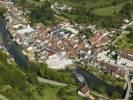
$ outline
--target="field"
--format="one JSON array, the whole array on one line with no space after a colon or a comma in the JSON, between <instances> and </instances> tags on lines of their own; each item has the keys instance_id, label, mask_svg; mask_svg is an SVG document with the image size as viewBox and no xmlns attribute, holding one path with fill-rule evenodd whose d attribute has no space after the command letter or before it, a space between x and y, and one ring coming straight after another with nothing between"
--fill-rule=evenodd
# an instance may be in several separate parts
<instances>
[{"instance_id":1,"label":"field","mask_svg":"<svg viewBox=\"0 0 133 100\"><path fill-rule=\"evenodd\" d=\"M0 86L0 94L1 94L7 98L11 100L45 100L62 100L62 99L65 95L65 99L68 100L74 100L76 98L77 98L76 100L83 100L82 97L78 96L77 93L77 86L68 86L70 87L55 86L46 84L42 84L37 81L36 79L36 75L33 74L27 71L23 71L19 69L15 62L9 64L7 61L8 57L9 58L1 49L0 52Z\"/></svg>"},{"instance_id":2,"label":"field","mask_svg":"<svg viewBox=\"0 0 133 100\"><path fill-rule=\"evenodd\" d=\"M83 1L77 0L79 1L73 0L55 0L53 1L58 1L60 3L68 5L73 7L77 6L81 6L79 5L84 4L84 7L87 8L95 8L106 7L111 5L113 0L81 0ZM119 0L119 2L124 2L125 0ZM128 1L130 0L127 0Z\"/></svg>"},{"instance_id":3,"label":"field","mask_svg":"<svg viewBox=\"0 0 133 100\"><path fill-rule=\"evenodd\" d=\"M119 13L119 12L121 9L127 2L122 2L124 3L121 3L115 6L111 6L103 8L99 8L94 10L95 14L99 15L100 16L113 16L118 13Z\"/></svg>"},{"instance_id":4,"label":"field","mask_svg":"<svg viewBox=\"0 0 133 100\"><path fill-rule=\"evenodd\" d=\"M77 87L73 86L72 86L69 88L65 88L65 91L63 87L63 91L62 89L61 91L62 87L58 86L52 86L48 85L45 87L44 88L42 92L44 95L40 97L38 95L37 98L39 100L62 100L64 98L66 100L85 100L83 98L77 95L77 93L75 94L76 93L71 93L76 90ZM37 95L36 93L35 95ZM60 92L62 93L59 93Z\"/></svg>"},{"instance_id":5,"label":"field","mask_svg":"<svg viewBox=\"0 0 133 100\"><path fill-rule=\"evenodd\" d=\"M43 94L40 98L40 96L37 95L39 94L34 94L38 100L61 100L61 99L57 94L61 87L58 87L46 85L45 87L44 85L44 88L41 92L41 94Z\"/></svg>"},{"instance_id":6,"label":"field","mask_svg":"<svg viewBox=\"0 0 133 100\"><path fill-rule=\"evenodd\" d=\"M119 47L121 49L133 49L133 43L129 43L128 40L129 42L129 38L124 34L121 39L120 37L115 43L115 45Z\"/></svg>"},{"instance_id":7,"label":"field","mask_svg":"<svg viewBox=\"0 0 133 100\"><path fill-rule=\"evenodd\" d=\"M73 0L57 0L55 1L59 1L59 3L65 4L71 6L73 8L83 5L84 5L83 7L87 9L91 9L95 12L94 13L100 16L112 16L115 14L113 13L118 13L120 10L124 5L124 4L129 3L127 2L133 3L133 1L131 0L125 0L127 1L123 0L116 1L110 0L85 0L75 2L77 1L74 2Z\"/></svg>"}]
</instances>

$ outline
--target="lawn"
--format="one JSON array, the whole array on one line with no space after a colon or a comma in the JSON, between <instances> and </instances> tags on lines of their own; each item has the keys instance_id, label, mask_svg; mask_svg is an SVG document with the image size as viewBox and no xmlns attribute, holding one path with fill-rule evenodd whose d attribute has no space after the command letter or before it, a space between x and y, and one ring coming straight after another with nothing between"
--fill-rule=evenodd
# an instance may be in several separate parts
<instances>
[{"instance_id":1,"label":"lawn","mask_svg":"<svg viewBox=\"0 0 133 100\"><path fill-rule=\"evenodd\" d=\"M55 86L47 85L45 86L44 87L41 94L42 94L44 95L40 97L40 96L37 95L39 94L34 94L37 99L38 100L63 100L61 99L65 98L65 100L85 100L83 98L77 95L77 91L76 94L74 90L78 89L77 88L77 86L64 87L64 88L59 86ZM59 94L59 92L63 93L64 94ZM63 89L64 90L65 88L65 91L60 90Z\"/></svg>"},{"instance_id":2,"label":"lawn","mask_svg":"<svg viewBox=\"0 0 133 100\"><path fill-rule=\"evenodd\" d=\"M133 48L133 44L132 44L127 43L123 45L119 48L124 49L126 48L132 50Z\"/></svg>"},{"instance_id":3,"label":"lawn","mask_svg":"<svg viewBox=\"0 0 133 100\"><path fill-rule=\"evenodd\" d=\"M58 1L59 3L68 5L74 7L84 5L85 8L98 8L110 6L112 4L112 0L94 0L96 1L92 0L83 0L79 1L81 0L75 1L77 0L73 1L75 0L55 0L53 1ZM121 3L125 0L119 0L120 4Z\"/></svg>"},{"instance_id":4,"label":"lawn","mask_svg":"<svg viewBox=\"0 0 133 100\"><path fill-rule=\"evenodd\" d=\"M39 100L61 100L61 98L57 95L59 94L57 94L61 87L49 86L48 86L43 89L43 93L44 95L43 96L39 98L39 97L36 98Z\"/></svg>"},{"instance_id":5,"label":"lawn","mask_svg":"<svg viewBox=\"0 0 133 100\"><path fill-rule=\"evenodd\" d=\"M94 10L95 14L99 15L100 16L114 16L115 12L117 14L121 9L127 2L122 2L124 3L121 3L115 6L111 6L103 8L99 8Z\"/></svg>"},{"instance_id":6,"label":"lawn","mask_svg":"<svg viewBox=\"0 0 133 100\"><path fill-rule=\"evenodd\" d=\"M122 38L118 39L115 43L115 45L119 47L121 49L133 49L133 43L129 43L128 40L129 42L129 38L125 35L123 35Z\"/></svg>"}]
</instances>

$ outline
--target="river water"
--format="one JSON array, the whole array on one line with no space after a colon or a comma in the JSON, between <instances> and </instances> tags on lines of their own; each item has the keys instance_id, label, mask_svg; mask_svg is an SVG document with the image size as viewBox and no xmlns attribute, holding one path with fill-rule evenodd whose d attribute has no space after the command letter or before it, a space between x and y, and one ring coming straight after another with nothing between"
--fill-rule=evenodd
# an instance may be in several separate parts
<instances>
[{"instance_id":1,"label":"river water","mask_svg":"<svg viewBox=\"0 0 133 100\"><path fill-rule=\"evenodd\" d=\"M17 43L13 41L9 31L6 29L6 23L3 17L0 17L0 36L2 37L3 43L6 48L11 55L12 55L15 60L16 63L20 66L26 68L27 66L27 62L26 55L25 57L21 50L21 48Z\"/></svg>"},{"instance_id":2,"label":"river water","mask_svg":"<svg viewBox=\"0 0 133 100\"><path fill-rule=\"evenodd\" d=\"M0 17L0 36L2 36L4 46L5 46L8 51L13 57L14 58L16 63L20 66L24 68L27 68L28 66L27 62L28 62L27 58L25 56L22 52L22 50L20 46L15 42L13 41L9 31L7 30L5 26L6 26L6 23L3 17ZM121 89L117 87L112 86L106 83L99 79L95 76L94 75L87 72L83 70L79 69L78 68L78 72L82 74L85 79L86 79L88 86L94 90L97 90L100 86L101 88L101 86L106 88L107 93L110 95L114 92L112 91L116 91L120 93L121 94L123 94L124 91Z\"/></svg>"},{"instance_id":3,"label":"river water","mask_svg":"<svg viewBox=\"0 0 133 100\"><path fill-rule=\"evenodd\" d=\"M94 75L82 69L77 69L78 72L82 74L86 81L90 89L94 90L95 91L99 91L97 90L101 87L104 87L106 92L110 97L114 91L115 91L121 94L124 94L124 90L123 89L118 87L113 87L115 86L105 83L105 82L98 78ZM122 96L123 98L123 95Z\"/></svg>"}]
</instances>

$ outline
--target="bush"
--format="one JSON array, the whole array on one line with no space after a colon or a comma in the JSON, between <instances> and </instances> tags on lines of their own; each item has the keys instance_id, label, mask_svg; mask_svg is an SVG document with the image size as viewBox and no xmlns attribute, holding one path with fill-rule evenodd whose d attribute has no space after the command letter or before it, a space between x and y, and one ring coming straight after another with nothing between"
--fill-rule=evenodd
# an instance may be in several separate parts
<instances>
[{"instance_id":1,"label":"bush","mask_svg":"<svg viewBox=\"0 0 133 100\"><path fill-rule=\"evenodd\" d=\"M2 14L6 12L6 8L4 6L0 5L0 15L4 15Z\"/></svg>"},{"instance_id":2,"label":"bush","mask_svg":"<svg viewBox=\"0 0 133 100\"><path fill-rule=\"evenodd\" d=\"M112 93L112 98L115 99L120 99L121 98L121 94L115 91Z\"/></svg>"}]
</instances>

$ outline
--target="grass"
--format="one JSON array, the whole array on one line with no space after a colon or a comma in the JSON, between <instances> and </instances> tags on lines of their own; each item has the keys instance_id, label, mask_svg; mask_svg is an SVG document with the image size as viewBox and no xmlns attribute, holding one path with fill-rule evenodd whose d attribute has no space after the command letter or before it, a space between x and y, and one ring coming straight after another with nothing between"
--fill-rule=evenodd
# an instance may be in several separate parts
<instances>
[{"instance_id":1,"label":"grass","mask_svg":"<svg viewBox=\"0 0 133 100\"><path fill-rule=\"evenodd\" d=\"M69 100L85 100L79 96L70 96L66 99Z\"/></svg>"},{"instance_id":2,"label":"grass","mask_svg":"<svg viewBox=\"0 0 133 100\"><path fill-rule=\"evenodd\" d=\"M94 0L96 1L92 0L84 0L80 1L80 0L78 2L69 0L55 0L53 1L58 1L59 3L68 5L73 7L77 6L84 5L85 8L97 8L110 6L112 4L112 0ZM120 2L123 2L125 0L120 0ZM84 4L84 2L85 2L85 3Z\"/></svg>"},{"instance_id":3,"label":"grass","mask_svg":"<svg viewBox=\"0 0 133 100\"><path fill-rule=\"evenodd\" d=\"M122 49L128 48L126 49L132 50L133 48L133 44L129 44L127 43L120 47Z\"/></svg>"},{"instance_id":4,"label":"grass","mask_svg":"<svg viewBox=\"0 0 133 100\"><path fill-rule=\"evenodd\" d=\"M58 95L58 91L59 91L61 87L57 86L58 87L52 86L46 86L43 90L42 92L44 95L40 97L36 95L37 100L61 100L61 99Z\"/></svg>"},{"instance_id":5,"label":"grass","mask_svg":"<svg viewBox=\"0 0 133 100\"><path fill-rule=\"evenodd\" d=\"M72 92L75 92L72 90L74 90L78 87L72 86L69 87L71 88L65 88L65 92L60 90L62 87L58 86L55 86L47 85L45 86L44 87L44 88L42 92L44 95L42 96L41 97L36 94L35 95L37 99L38 100L63 100L61 99L65 98L65 100L85 100L83 98L77 95L77 92L76 94ZM62 95L61 93L59 96L59 91L63 93L66 93ZM67 95L68 94L70 95Z\"/></svg>"},{"instance_id":6,"label":"grass","mask_svg":"<svg viewBox=\"0 0 133 100\"><path fill-rule=\"evenodd\" d=\"M115 45L119 47L121 49L133 49L133 44L128 42L130 40L125 34L121 37L123 38L118 39L115 43Z\"/></svg>"},{"instance_id":7,"label":"grass","mask_svg":"<svg viewBox=\"0 0 133 100\"><path fill-rule=\"evenodd\" d=\"M94 0L96 1L90 0L84 0L76 2L68 0L56 0L60 2L59 3L68 5L72 7L72 8L79 7L82 5L85 5L83 7L87 9L93 8L93 10L96 15L103 16L114 16L114 13L117 13L118 15L118 13L123 6L128 2L132 3L132 0L128 0L124 1L125 0L119 0L119 2L117 2L117 4L113 6L112 4L113 0Z\"/></svg>"},{"instance_id":8,"label":"grass","mask_svg":"<svg viewBox=\"0 0 133 100\"><path fill-rule=\"evenodd\" d=\"M66 100L84 100L84 98L79 96L78 94L77 96L77 92L78 86L74 85L69 85L68 87L62 88L61 93L62 91L62 96L65 97Z\"/></svg>"},{"instance_id":9,"label":"grass","mask_svg":"<svg viewBox=\"0 0 133 100\"><path fill-rule=\"evenodd\" d=\"M8 56L0 50L0 94L4 95L6 97L11 100L45 100L62 100L62 99L65 94L65 99L68 100L83 100L82 97L78 96L76 91L78 87L77 86L69 86L69 89L68 87L54 86L46 84L41 84L36 81L36 75L32 75L30 72L26 71L23 72L23 71L19 69L17 65L16 65L14 61L13 64L8 64L7 60L8 58ZM66 92L61 91L61 89L64 89L65 87ZM59 95L59 92L64 94L60 95Z\"/></svg>"},{"instance_id":10,"label":"grass","mask_svg":"<svg viewBox=\"0 0 133 100\"><path fill-rule=\"evenodd\" d=\"M60 89L56 87L52 88L48 87L45 89L44 88L44 93L45 95L43 99L46 100L59 100L59 96L58 98L57 93L59 90Z\"/></svg>"},{"instance_id":11,"label":"grass","mask_svg":"<svg viewBox=\"0 0 133 100\"><path fill-rule=\"evenodd\" d=\"M111 6L103 8L99 8L94 10L95 14L99 15L100 16L115 16L113 15L118 14L121 9L127 2L122 2L124 3L121 3L115 6Z\"/></svg>"}]
</instances>

